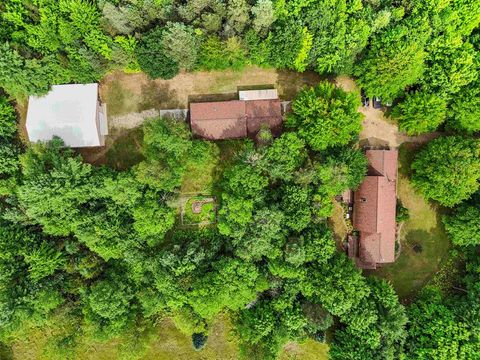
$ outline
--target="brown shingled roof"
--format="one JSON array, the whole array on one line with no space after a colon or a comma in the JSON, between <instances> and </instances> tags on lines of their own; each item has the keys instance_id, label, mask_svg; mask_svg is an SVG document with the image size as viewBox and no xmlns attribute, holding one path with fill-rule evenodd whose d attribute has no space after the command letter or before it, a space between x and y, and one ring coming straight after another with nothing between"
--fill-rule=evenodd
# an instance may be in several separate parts
<instances>
[{"instance_id":1,"label":"brown shingled roof","mask_svg":"<svg viewBox=\"0 0 480 360\"><path fill-rule=\"evenodd\" d=\"M267 124L271 128L274 135L279 135L281 130L282 123L281 102L276 98L275 100L255 100L243 101L239 100L218 102L194 103L190 104L190 119L192 131L194 135L211 140L229 139L250 136L255 136L263 124Z\"/></svg>"},{"instance_id":2,"label":"brown shingled roof","mask_svg":"<svg viewBox=\"0 0 480 360\"><path fill-rule=\"evenodd\" d=\"M280 100L276 99L274 100L256 100L246 101L247 128L249 136L255 136L261 128L265 124L269 126L275 136L280 135L282 124L282 117Z\"/></svg>"},{"instance_id":3,"label":"brown shingled roof","mask_svg":"<svg viewBox=\"0 0 480 360\"><path fill-rule=\"evenodd\" d=\"M240 138L247 136L247 128L245 112L245 101L233 100L235 101L216 102L194 103L190 104L190 120L193 134L210 140Z\"/></svg>"},{"instance_id":4,"label":"brown shingled roof","mask_svg":"<svg viewBox=\"0 0 480 360\"><path fill-rule=\"evenodd\" d=\"M359 259L364 263L388 263L394 261L395 252L396 220L396 187L398 152L393 150L368 150L366 154L369 161L369 166L368 175L355 193L354 198L354 203L353 224L355 229L359 230L360 234L359 245Z\"/></svg>"}]
</instances>

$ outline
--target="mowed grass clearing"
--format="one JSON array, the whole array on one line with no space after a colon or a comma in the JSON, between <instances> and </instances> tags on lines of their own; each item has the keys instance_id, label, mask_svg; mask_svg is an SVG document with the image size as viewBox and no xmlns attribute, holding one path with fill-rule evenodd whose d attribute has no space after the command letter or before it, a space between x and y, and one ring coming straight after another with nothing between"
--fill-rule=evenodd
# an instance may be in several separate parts
<instances>
[{"instance_id":1,"label":"mowed grass clearing","mask_svg":"<svg viewBox=\"0 0 480 360\"><path fill-rule=\"evenodd\" d=\"M415 154L419 150L418 145L406 143L400 147L399 158L398 198L409 211L410 218L403 225L401 231L401 254L396 262L373 273L387 279L391 282L400 297L407 300L413 298L420 289L426 283L437 273L448 258L451 244L446 234L441 219L443 210L438 206L427 201L423 197L418 191L414 189L410 181L410 166Z\"/></svg>"}]
</instances>

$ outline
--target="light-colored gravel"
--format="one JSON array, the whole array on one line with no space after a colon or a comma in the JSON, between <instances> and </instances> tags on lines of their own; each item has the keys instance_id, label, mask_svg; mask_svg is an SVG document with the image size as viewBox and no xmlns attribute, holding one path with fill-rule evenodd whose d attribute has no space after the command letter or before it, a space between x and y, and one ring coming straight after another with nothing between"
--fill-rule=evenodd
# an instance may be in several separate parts
<instances>
[{"instance_id":1,"label":"light-colored gravel","mask_svg":"<svg viewBox=\"0 0 480 360\"><path fill-rule=\"evenodd\" d=\"M109 128L124 129L131 129L141 125L145 120L151 118L158 117L160 114L159 110L155 109L148 109L150 110L145 110L141 112L137 112L129 113L124 115L109 117L108 121L109 125Z\"/></svg>"}]
</instances>

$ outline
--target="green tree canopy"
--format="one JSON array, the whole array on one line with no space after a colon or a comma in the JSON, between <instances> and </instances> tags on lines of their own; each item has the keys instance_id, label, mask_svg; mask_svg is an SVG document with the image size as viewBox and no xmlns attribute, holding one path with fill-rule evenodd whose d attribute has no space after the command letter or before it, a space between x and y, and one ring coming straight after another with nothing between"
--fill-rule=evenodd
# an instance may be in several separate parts
<instances>
[{"instance_id":1,"label":"green tree canopy","mask_svg":"<svg viewBox=\"0 0 480 360\"><path fill-rule=\"evenodd\" d=\"M144 34L135 49L135 53L139 64L142 70L146 72L151 78L155 79L157 78L170 79L179 73L179 66L177 62L168 55L165 49L163 40L165 30L161 27L157 27Z\"/></svg>"},{"instance_id":2,"label":"green tree canopy","mask_svg":"<svg viewBox=\"0 0 480 360\"><path fill-rule=\"evenodd\" d=\"M411 19L400 24L388 28L375 34L365 55L356 66L355 70L355 74L361 87L365 90L368 96L378 96L387 101L391 101L398 97L403 92L405 88L418 82L422 75L424 70L424 63L426 56L425 45L429 36L429 30L427 24L420 20L417 22Z\"/></svg>"},{"instance_id":3,"label":"green tree canopy","mask_svg":"<svg viewBox=\"0 0 480 360\"><path fill-rule=\"evenodd\" d=\"M444 216L443 221L446 230L450 238L454 244L462 246L471 245L476 245L480 244L480 194L475 194L470 201L461 204L450 214Z\"/></svg>"},{"instance_id":4,"label":"green tree canopy","mask_svg":"<svg viewBox=\"0 0 480 360\"><path fill-rule=\"evenodd\" d=\"M478 81L470 85L462 88L452 99L449 105L448 116L448 126L456 131L463 132L469 134L480 131L480 83Z\"/></svg>"},{"instance_id":5,"label":"green tree canopy","mask_svg":"<svg viewBox=\"0 0 480 360\"><path fill-rule=\"evenodd\" d=\"M353 311L342 318L346 325L335 332L333 343L329 355L333 360L342 359L351 359L353 353L360 358L371 359L401 359L403 355L403 348L407 334L406 330L407 316L404 308L399 302L398 297L390 284L384 281L373 277L368 279L371 291L369 295L363 299Z\"/></svg>"},{"instance_id":6,"label":"green tree canopy","mask_svg":"<svg viewBox=\"0 0 480 360\"><path fill-rule=\"evenodd\" d=\"M480 170L480 142L475 139L464 138L457 136L450 136L436 139L430 142L425 149L418 153L412 164L413 175L412 180L414 186L420 190L426 198L438 201L443 205L451 207L467 199L479 188Z\"/></svg>"},{"instance_id":7,"label":"green tree canopy","mask_svg":"<svg viewBox=\"0 0 480 360\"><path fill-rule=\"evenodd\" d=\"M476 53L472 45L468 42L463 42L461 38L457 37L438 37L433 40L429 46L429 53L426 60L426 67L422 83L426 91L437 93L435 94L450 96L458 92L462 86L465 86L477 79L477 75Z\"/></svg>"},{"instance_id":8,"label":"green tree canopy","mask_svg":"<svg viewBox=\"0 0 480 360\"><path fill-rule=\"evenodd\" d=\"M435 288L427 288L422 293L420 297L408 310L408 314L410 321L408 328L408 336L406 344L406 354L409 359L422 359L427 358L443 360L452 359L468 359L477 357L480 347L480 343L474 330L477 320L472 319L478 312L478 304L476 309L460 300L450 302L444 300L439 290Z\"/></svg>"},{"instance_id":9,"label":"green tree canopy","mask_svg":"<svg viewBox=\"0 0 480 360\"><path fill-rule=\"evenodd\" d=\"M168 23L162 35L162 43L165 55L179 66L180 69L192 70L196 63L198 52L199 42L195 35L193 28L182 23Z\"/></svg>"},{"instance_id":10,"label":"green tree canopy","mask_svg":"<svg viewBox=\"0 0 480 360\"><path fill-rule=\"evenodd\" d=\"M409 93L405 100L397 105L393 110L392 115L398 120L400 129L410 135L416 135L434 131L445 121L447 110L447 103L445 99L433 93L421 92Z\"/></svg>"},{"instance_id":11,"label":"green tree canopy","mask_svg":"<svg viewBox=\"0 0 480 360\"><path fill-rule=\"evenodd\" d=\"M333 146L347 144L358 135L361 129L361 122L362 116L357 110L360 105L358 95L343 90L327 82L322 82L314 88L308 88L299 93L293 102L292 107L292 112L288 117L286 123L287 127L297 129L299 136L304 139L309 146L314 150L318 151L326 149Z\"/></svg>"}]
</instances>

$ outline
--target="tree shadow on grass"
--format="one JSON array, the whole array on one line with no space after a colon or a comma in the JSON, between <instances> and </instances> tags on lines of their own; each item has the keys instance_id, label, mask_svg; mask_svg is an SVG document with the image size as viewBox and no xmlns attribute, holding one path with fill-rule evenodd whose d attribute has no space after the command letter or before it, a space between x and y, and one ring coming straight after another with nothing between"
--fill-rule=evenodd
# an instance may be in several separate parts
<instances>
[{"instance_id":1,"label":"tree shadow on grass","mask_svg":"<svg viewBox=\"0 0 480 360\"><path fill-rule=\"evenodd\" d=\"M11 348L6 345L5 345L2 343L0 343L0 359L5 360L13 360L13 352Z\"/></svg>"},{"instance_id":2,"label":"tree shadow on grass","mask_svg":"<svg viewBox=\"0 0 480 360\"><path fill-rule=\"evenodd\" d=\"M277 80L280 98L285 101L292 100L297 94L301 89L307 86L314 86L318 84L323 78L318 74L311 71L307 71L303 73L299 73L291 70L286 70L277 70L278 79Z\"/></svg>"},{"instance_id":3,"label":"tree shadow on grass","mask_svg":"<svg viewBox=\"0 0 480 360\"><path fill-rule=\"evenodd\" d=\"M105 96L103 100L107 105L108 111L108 116L115 116L137 111L137 105L135 102L136 95L131 91L123 87L121 82L117 80L111 82L107 89Z\"/></svg>"},{"instance_id":4,"label":"tree shadow on grass","mask_svg":"<svg viewBox=\"0 0 480 360\"><path fill-rule=\"evenodd\" d=\"M124 132L116 137L114 142L106 154L106 165L120 171L128 169L142 161L144 157L141 151L141 146L143 139L143 132L141 126Z\"/></svg>"},{"instance_id":5,"label":"tree shadow on grass","mask_svg":"<svg viewBox=\"0 0 480 360\"><path fill-rule=\"evenodd\" d=\"M272 89L276 87L274 84L259 84L257 85L238 85L237 87L237 91L260 90L265 90Z\"/></svg>"},{"instance_id":6,"label":"tree shadow on grass","mask_svg":"<svg viewBox=\"0 0 480 360\"><path fill-rule=\"evenodd\" d=\"M183 108L183 106L178 99L176 91L171 89L169 83L159 83L151 81L141 87L141 101L139 104L139 111L155 108L156 109L172 109Z\"/></svg>"}]
</instances>

